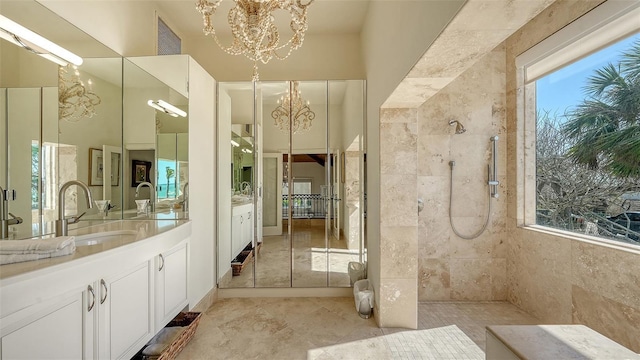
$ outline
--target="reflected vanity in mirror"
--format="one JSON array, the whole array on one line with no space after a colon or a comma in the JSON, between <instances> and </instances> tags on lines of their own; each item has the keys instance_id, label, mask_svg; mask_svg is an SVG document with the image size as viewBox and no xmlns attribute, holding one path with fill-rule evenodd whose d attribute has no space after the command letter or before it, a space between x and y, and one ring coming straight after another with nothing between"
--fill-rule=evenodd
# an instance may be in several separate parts
<instances>
[{"instance_id":1,"label":"reflected vanity in mirror","mask_svg":"<svg viewBox=\"0 0 640 360\"><path fill-rule=\"evenodd\" d=\"M274 287L350 287L352 280L348 271L350 263L366 263L365 214L365 159L366 139L364 130L365 86L362 80L337 81L295 81L240 83L218 83L218 160L220 164L231 163L229 167L219 166L218 211L218 271L220 288Z\"/></svg>"}]
</instances>

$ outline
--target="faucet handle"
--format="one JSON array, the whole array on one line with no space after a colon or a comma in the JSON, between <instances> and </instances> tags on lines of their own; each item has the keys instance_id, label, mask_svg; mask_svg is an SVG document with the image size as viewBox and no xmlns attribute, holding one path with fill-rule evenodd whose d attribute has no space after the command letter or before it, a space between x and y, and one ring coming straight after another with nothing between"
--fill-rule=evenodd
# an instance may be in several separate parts
<instances>
[{"instance_id":1,"label":"faucet handle","mask_svg":"<svg viewBox=\"0 0 640 360\"><path fill-rule=\"evenodd\" d=\"M83 212L83 213L77 216L72 216L68 218L68 224L72 224L77 223L80 219L82 217L87 213L85 212Z\"/></svg>"},{"instance_id":2,"label":"faucet handle","mask_svg":"<svg viewBox=\"0 0 640 360\"><path fill-rule=\"evenodd\" d=\"M22 224L23 223L23 219L20 217L18 217L11 213L8 213L11 217L13 221L11 221L12 223L12 225Z\"/></svg>"}]
</instances>

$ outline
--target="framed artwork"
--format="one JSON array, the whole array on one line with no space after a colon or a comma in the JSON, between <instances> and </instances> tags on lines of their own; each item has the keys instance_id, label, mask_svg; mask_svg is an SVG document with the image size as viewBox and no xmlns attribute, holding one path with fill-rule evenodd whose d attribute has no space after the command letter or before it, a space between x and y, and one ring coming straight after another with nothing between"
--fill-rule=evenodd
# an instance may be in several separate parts
<instances>
[{"instance_id":1,"label":"framed artwork","mask_svg":"<svg viewBox=\"0 0 640 360\"><path fill-rule=\"evenodd\" d=\"M132 179L131 186L134 187L138 186L141 182L150 182L150 171L152 164L151 162L136 160L132 160Z\"/></svg>"},{"instance_id":2,"label":"framed artwork","mask_svg":"<svg viewBox=\"0 0 640 360\"><path fill-rule=\"evenodd\" d=\"M104 186L104 158L103 150L95 148L89 148L89 186ZM119 186L120 172L120 154L116 153L111 153L111 186Z\"/></svg>"}]
</instances>

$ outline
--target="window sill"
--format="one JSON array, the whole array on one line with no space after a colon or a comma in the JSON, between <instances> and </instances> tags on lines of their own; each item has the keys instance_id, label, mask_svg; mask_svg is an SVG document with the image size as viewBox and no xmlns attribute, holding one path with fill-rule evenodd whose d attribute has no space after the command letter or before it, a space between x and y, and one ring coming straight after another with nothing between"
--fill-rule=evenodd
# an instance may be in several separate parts
<instances>
[{"instance_id":1,"label":"window sill","mask_svg":"<svg viewBox=\"0 0 640 360\"><path fill-rule=\"evenodd\" d=\"M569 240L583 242L593 245L600 246L616 250L624 251L639 255L640 255L640 245L635 245L597 237L583 234L566 231L538 225L526 225L518 227L521 228L519 229L561 237Z\"/></svg>"}]
</instances>

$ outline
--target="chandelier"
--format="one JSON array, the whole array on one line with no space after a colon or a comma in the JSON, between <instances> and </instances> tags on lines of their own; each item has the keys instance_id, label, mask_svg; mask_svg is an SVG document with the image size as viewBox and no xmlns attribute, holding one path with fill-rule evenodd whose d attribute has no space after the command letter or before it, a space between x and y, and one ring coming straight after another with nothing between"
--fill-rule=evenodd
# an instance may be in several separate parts
<instances>
[{"instance_id":1,"label":"chandelier","mask_svg":"<svg viewBox=\"0 0 640 360\"><path fill-rule=\"evenodd\" d=\"M90 78L87 82L87 86L81 81L79 72L76 66L73 66L74 72L69 78L67 75L67 70L68 66L59 66L58 80L59 120L64 120L72 122L76 122L84 118L91 118L96 114L95 107L101 103L101 98L92 91L92 82Z\"/></svg>"},{"instance_id":2,"label":"chandelier","mask_svg":"<svg viewBox=\"0 0 640 360\"><path fill-rule=\"evenodd\" d=\"M309 107L309 101L304 101L298 88L299 83L293 80L292 85L293 89L292 94L288 89L286 94L277 101L278 105L272 112L271 115L275 122L275 126L285 132L290 132L290 125L294 135L295 133L308 131L311 127L312 121L315 117L315 113ZM290 113L292 115L290 121Z\"/></svg>"},{"instance_id":3,"label":"chandelier","mask_svg":"<svg viewBox=\"0 0 640 360\"><path fill-rule=\"evenodd\" d=\"M265 64L274 57L280 60L284 60L295 50L302 46L307 28L307 7L315 0L310 0L304 5L301 0L234 0L235 5L229 12L227 17L233 37L233 43L227 47L221 43L212 24L211 18L216 12L222 0L198 0L195 7L203 16L204 26L203 30L206 35L211 35L222 50L231 55L243 55L254 62L253 73L253 81L259 81L258 68L258 61ZM286 43L280 43L280 34L274 22L275 18L272 13L277 10L287 11L291 17L290 28L293 34ZM283 56L277 52L288 47Z\"/></svg>"}]
</instances>

